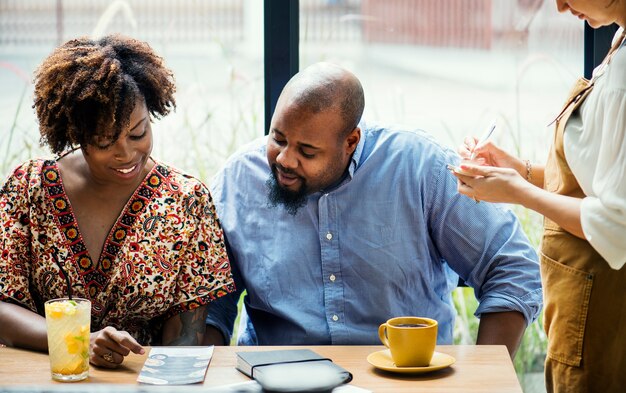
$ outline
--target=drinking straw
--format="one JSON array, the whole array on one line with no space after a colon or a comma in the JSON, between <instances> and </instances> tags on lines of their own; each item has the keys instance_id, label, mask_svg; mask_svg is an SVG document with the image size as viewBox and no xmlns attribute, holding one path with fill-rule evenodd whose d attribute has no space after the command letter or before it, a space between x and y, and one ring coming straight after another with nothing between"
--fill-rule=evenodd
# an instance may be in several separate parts
<instances>
[{"instance_id":1,"label":"drinking straw","mask_svg":"<svg viewBox=\"0 0 626 393\"><path fill-rule=\"evenodd\" d=\"M65 280L67 285L67 293L69 300L72 300L72 287L71 282L69 276L65 271L61 265L59 261L58 254L58 250L55 246L51 247L53 257L56 264L60 270L62 276Z\"/></svg>"}]
</instances>

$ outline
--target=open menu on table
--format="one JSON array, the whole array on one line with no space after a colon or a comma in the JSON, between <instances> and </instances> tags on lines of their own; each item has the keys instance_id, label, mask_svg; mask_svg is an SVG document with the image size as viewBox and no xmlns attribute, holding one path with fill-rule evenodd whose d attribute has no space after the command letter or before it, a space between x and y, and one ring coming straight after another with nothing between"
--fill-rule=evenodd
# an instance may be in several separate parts
<instances>
[{"instance_id":1,"label":"open menu on table","mask_svg":"<svg viewBox=\"0 0 626 393\"><path fill-rule=\"evenodd\" d=\"M192 347L152 347L141 371L137 379L138 382L146 384L163 385L179 385L199 383L203 382L208 367L214 350L214 346L194 346Z\"/></svg>"}]
</instances>

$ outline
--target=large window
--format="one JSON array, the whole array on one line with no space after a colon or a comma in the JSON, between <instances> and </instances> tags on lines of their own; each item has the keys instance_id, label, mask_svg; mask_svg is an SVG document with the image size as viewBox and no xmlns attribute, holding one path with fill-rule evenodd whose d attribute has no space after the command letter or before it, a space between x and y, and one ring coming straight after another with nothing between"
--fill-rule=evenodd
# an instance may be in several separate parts
<instances>
[{"instance_id":1,"label":"large window","mask_svg":"<svg viewBox=\"0 0 626 393\"><path fill-rule=\"evenodd\" d=\"M362 81L366 92L366 118L395 122L427 130L446 144L455 145L461 143L463 136L480 134L495 117L498 121L497 141L521 152L525 157L541 159L546 156L550 129L547 125L560 109L561 101L576 77L582 73L583 24L571 16L558 14L553 1L516 0L507 1L487 0L300 0L300 69L316 61L331 61L340 63L354 71Z\"/></svg>"},{"instance_id":2,"label":"large window","mask_svg":"<svg viewBox=\"0 0 626 393\"><path fill-rule=\"evenodd\" d=\"M153 124L155 139L154 156L206 180L219 168L236 147L262 133L263 103L262 2L239 0L117 0L0 0L0 131L0 175L4 179L13 166L31 157L49 154L38 145L39 136L32 104L32 74L37 65L59 44L77 36L96 36L116 32L147 41L165 60L174 73L177 83L177 111Z\"/></svg>"}]
</instances>

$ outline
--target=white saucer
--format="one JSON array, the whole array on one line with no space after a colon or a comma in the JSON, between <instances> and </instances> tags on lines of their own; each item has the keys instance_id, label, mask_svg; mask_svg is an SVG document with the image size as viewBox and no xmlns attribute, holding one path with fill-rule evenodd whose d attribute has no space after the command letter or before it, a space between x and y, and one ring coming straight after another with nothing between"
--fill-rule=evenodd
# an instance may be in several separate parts
<instances>
[{"instance_id":1,"label":"white saucer","mask_svg":"<svg viewBox=\"0 0 626 393\"><path fill-rule=\"evenodd\" d=\"M428 366L418 367L397 367L394 363L389 349L378 351L368 355L367 360L370 364L379 369L391 372L417 374L430 372L446 368L455 363L456 359L453 357L444 353L434 352L431 362Z\"/></svg>"}]
</instances>

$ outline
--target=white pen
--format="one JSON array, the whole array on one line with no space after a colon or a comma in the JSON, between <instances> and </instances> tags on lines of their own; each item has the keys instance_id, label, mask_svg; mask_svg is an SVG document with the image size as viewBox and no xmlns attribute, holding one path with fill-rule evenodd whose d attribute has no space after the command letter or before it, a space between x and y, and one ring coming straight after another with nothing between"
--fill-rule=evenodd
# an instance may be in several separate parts
<instances>
[{"instance_id":1,"label":"white pen","mask_svg":"<svg viewBox=\"0 0 626 393\"><path fill-rule=\"evenodd\" d=\"M474 160L475 159L475 155L474 150L476 146L483 143L489 139L493 133L496 127L496 119L494 119L491 124L489 128L485 133L478 141L474 147L470 156L470 160Z\"/></svg>"}]
</instances>

